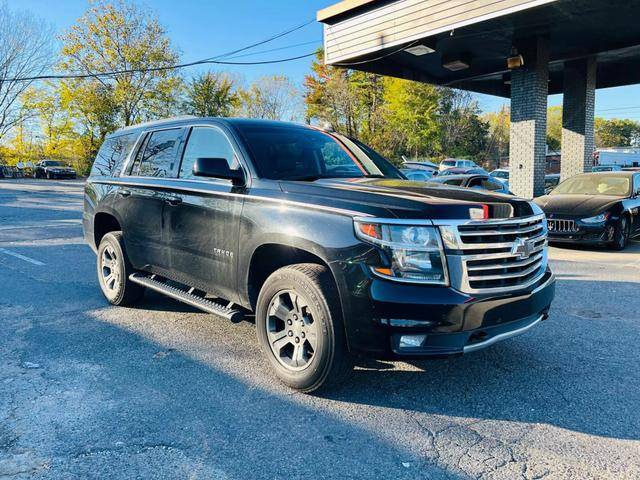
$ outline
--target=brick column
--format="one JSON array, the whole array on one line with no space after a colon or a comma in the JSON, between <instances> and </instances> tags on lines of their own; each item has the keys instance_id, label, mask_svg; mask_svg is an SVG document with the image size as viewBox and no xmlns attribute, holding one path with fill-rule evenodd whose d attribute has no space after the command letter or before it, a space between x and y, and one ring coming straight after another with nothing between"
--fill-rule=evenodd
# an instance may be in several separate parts
<instances>
[{"instance_id":1,"label":"brick column","mask_svg":"<svg viewBox=\"0 0 640 480\"><path fill-rule=\"evenodd\" d=\"M564 86L561 173L561 181L577 174L590 171L593 164L594 140L594 120L596 69L596 58L591 58L566 62L564 66Z\"/></svg>"},{"instance_id":2,"label":"brick column","mask_svg":"<svg viewBox=\"0 0 640 480\"><path fill-rule=\"evenodd\" d=\"M524 56L524 66L511 72L511 114L509 167L510 171L510 189L517 195L528 199L544 194L544 180L546 161L546 137L548 82L549 74L549 41L545 36L517 44L518 51Z\"/></svg>"}]
</instances>

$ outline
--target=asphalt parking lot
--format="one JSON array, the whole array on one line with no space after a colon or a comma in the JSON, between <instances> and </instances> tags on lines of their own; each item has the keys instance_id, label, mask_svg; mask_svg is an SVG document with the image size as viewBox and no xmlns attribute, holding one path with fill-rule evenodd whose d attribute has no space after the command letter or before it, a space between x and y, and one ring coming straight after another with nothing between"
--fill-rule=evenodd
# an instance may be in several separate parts
<instances>
[{"instance_id":1,"label":"asphalt parking lot","mask_svg":"<svg viewBox=\"0 0 640 480\"><path fill-rule=\"evenodd\" d=\"M197 479L396 478L400 479L543 478L640 478L640 241L619 254L600 249L551 248L552 265L558 276L557 297L549 320L527 334L466 357L408 363L362 362L349 384L325 397L294 393L275 381L259 351L252 323L232 324L149 292L138 308L111 308L103 298L96 281L93 252L83 243L81 225L82 181L13 180L0 183L0 478L190 478Z\"/></svg>"}]
</instances>

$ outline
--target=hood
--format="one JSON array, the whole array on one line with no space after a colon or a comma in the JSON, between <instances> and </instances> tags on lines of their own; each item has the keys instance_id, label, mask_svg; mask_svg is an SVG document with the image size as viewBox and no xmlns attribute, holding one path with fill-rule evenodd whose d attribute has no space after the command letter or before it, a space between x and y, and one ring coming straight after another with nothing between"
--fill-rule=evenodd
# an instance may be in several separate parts
<instances>
[{"instance_id":1,"label":"hood","mask_svg":"<svg viewBox=\"0 0 640 480\"><path fill-rule=\"evenodd\" d=\"M328 206L356 211L382 217L434 219L470 219L470 208L483 208L486 204L490 218L506 218L532 215L538 209L529 202L512 196L485 191L464 188L441 186L430 186L425 183L399 179L377 178L357 178L353 179L322 179L311 182L291 181L280 181L281 189L298 201L319 203Z\"/></svg>"},{"instance_id":2,"label":"hood","mask_svg":"<svg viewBox=\"0 0 640 480\"><path fill-rule=\"evenodd\" d=\"M622 197L601 195L546 195L535 199L535 203L540 206L547 216L558 214L584 218L596 215L606 210L615 203L620 201Z\"/></svg>"}]
</instances>

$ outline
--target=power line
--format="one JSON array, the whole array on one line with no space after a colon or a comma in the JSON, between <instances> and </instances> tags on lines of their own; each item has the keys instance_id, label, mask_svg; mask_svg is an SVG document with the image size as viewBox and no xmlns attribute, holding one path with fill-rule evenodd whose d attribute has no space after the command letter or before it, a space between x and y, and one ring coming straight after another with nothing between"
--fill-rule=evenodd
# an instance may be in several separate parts
<instances>
[{"instance_id":1,"label":"power line","mask_svg":"<svg viewBox=\"0 0 640 480\"><path fill-rule=\"evenodd\" d=\"M222 58L228 57L255 47L259 46L277 39L292 33L305 27L313 23L315 23L315 19L310 19L310 20L282 32L273 36L258 42L223 54L205 59L203 60L219 60Z\"/></svg>"},{"instance_id":2,"label":"power line","mask_svg":"<svg viewBox=\"0 0 640 480\"><path fill-rule=\"evenodd\" d=\"M227 59L231 59L242 58L250 56L278 51L304 46L322 43L318 41L310 41L308 42L304 42L285 46L276 48L249 53L244 54L225 57Z\"/></svg>"},{"instance_id":3,"label":"power line","mask_svg":"<svg viewBox=\"0 0 640 480\"><path fill-rule=\"evenodd\" d=\"M140 73L166 71L174 70L199 65L209 64L230 65L258 65L282 63L297 60L315 55L315 52L302 55L285 58L264 61L242 62L235 62L220 60L226 58L239 58L230 56L272 41L294 32L314 22L316 20L310 20L299 25L256 43L222 54L204 59L190 62L172 65L144 68L135 68L93 73L49 74L27 77L1 78L0 82L16 82L41 80L74 79L99 78L130 73Z\"/></svg>"}]
</instances>

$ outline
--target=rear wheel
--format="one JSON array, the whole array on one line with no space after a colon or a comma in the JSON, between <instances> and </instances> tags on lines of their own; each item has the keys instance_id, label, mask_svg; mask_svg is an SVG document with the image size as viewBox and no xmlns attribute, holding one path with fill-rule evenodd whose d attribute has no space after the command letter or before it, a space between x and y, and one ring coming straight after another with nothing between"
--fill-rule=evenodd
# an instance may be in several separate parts
<instances>
[{"instance_id":1,"label":"rear wheel","mask_svg":"<svg viewBox=\"0 0 640 480\"><path fill-rule=\"evenodd\" d=\"M100 243L97 254L97 273L101 289L104 295L111 304L124 306L133 304L141 298L144 292L143 287L130 281L129 276L134 271L127 257L121 231L106 233Z\"/></svg>"},{"instance_id":2,"label":"rear wheel","mask_svg":"<svg viewBox=\"0 0 640 480\"><path fill-rule=\"evenodd\" d=\"M630 235L630 222L626 216L622 216L619 220L614 227L614 231L613 240L610 246L612 249L620 251L625 249L628 243Z\"/></svg>"},{"instance_id":3,"label":"rear wheel","mask_svg":"<svg viewBox=\"0 0 640 480\"><path fill-rule=\"evenodd\" d=\"M266 280L259 294L256 311L256 324L259 343L280 380L287 385L300 391L309 392L322 388L329 388L342 382L353 366L347 350L337 290L329 270L319 264L297 264L279 269Z\"/></svg>"}]
</instances>

